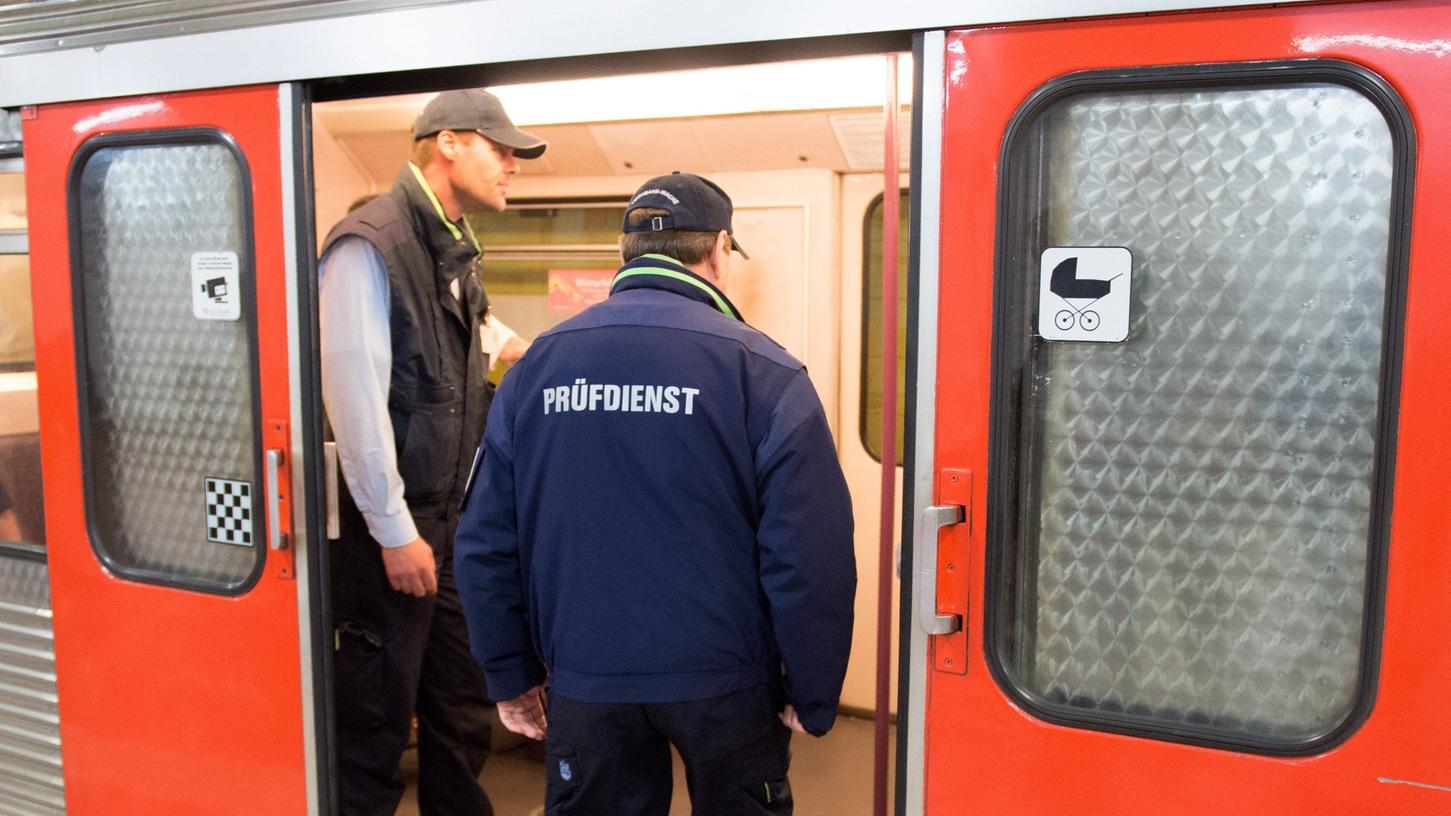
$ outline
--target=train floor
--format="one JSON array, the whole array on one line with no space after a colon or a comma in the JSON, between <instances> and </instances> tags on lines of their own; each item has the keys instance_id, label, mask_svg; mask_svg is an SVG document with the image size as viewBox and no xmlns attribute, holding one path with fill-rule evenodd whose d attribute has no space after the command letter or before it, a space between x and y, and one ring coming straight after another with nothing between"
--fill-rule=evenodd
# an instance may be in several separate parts
<instances>
[{"instance_id":1,"label":"train floor","mask_svg":"<svg viewBox=\"0 0 1451 816\"><path fill-rule=\"evenodd\" d=\"M871 720L842 716L828 736L818 739L799 734L793 736L790 778L795 800L795 816L864 816L871 813L873 778L873 724ZM527 744L515 744L490 755L482 776L497 816L535 816L542 813L544 782L542 752ZM403 770L410 786L396 816L418 816L415 794L416 753L411 749L404 755ZM689 816L690 810L682 769L677 756L674 792L670 816Z\"/></svg>"}]
</instances>

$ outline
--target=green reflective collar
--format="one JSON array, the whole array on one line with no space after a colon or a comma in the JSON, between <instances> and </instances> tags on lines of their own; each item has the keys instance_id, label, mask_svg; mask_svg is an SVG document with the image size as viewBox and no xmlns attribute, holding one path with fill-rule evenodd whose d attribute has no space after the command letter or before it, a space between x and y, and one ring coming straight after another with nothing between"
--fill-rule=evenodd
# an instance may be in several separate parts
<instances>
[{"instance_id":1,"label":"green reflective collar","mask_svg":"<svg viewBox=\"0 0 1451 816\"><path fill-rule=\"evenodd\" d=\"M742 320L729 303L715 289L693 275L665 267L643 266L635 268L620 270L611 282L611 288L623 279L639 276L655 276L668 278L690 284L708 295L718 310L732 319ZM684 266L676 260L660 254L651 253L638 257L632 264L647 259L659 260L678 266Z\"/></svg>"},{"instance_id":2,"label":"green reflective collar","mask_svg":"<svg viewBox=\"0 0 1451 816\"><path fill-rule=\"evenodd\" d=\"M477 251L482 251L479 243L465 220L462 231L457 224L448 219L445 211L437 197L429 185L422 171L413 163L409 161L408 166L417 181L438 215L453 236L455 240L462 240L466 235Z\"/></svg>"}]
</instances>

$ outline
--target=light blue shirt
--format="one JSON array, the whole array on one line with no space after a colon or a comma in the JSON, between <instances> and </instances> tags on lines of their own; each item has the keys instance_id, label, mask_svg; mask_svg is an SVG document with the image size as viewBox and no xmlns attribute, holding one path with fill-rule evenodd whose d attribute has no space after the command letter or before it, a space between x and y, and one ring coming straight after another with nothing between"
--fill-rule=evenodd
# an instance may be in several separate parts
<instances>
[{"instance_id":1,"label":"light blue shirt","mask_svg":"<svg viewBox=\"0 0 1451 816\"><path fill-rule=\"evenodd\" d=\"M338 240L321 259L319 301L321 377L323 402L337 446L343 478L374 539L385 547L401 547L419 536L404 496L404 486L398 471L393 431L387 406L392 362L389 316L389 286L385 262L373 245L363 238L351 236Z\"/></svg>"}]
</instances>

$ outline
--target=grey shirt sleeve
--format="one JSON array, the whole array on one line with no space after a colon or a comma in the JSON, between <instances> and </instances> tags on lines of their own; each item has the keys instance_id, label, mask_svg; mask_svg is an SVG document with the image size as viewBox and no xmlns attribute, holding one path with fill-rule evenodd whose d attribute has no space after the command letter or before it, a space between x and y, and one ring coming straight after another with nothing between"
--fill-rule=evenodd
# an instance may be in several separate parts
<instances>
[{"instance_id":1,"label":"grey shirt sleeve","mask_svg":"<svg viewBox=\"0 0 1451 816\"><path fill-rule=\"evenodd\" d=\"M341 468L349 490L374 539L385 547L399 547L417 538L418 532L404 498L404 487L398 471L392 427L387 405L392 363L389 317L389 287L385 263L371 243L359 237L343 237L321 258L319 299L322 400L337 444Z\"/></svg>"}]
</instances>

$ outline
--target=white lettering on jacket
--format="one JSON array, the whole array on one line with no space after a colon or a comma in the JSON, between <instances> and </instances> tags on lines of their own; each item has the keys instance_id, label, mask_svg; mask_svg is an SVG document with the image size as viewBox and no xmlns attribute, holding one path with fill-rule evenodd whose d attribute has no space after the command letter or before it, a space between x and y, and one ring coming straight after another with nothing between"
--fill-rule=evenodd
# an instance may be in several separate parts
<instances>
[{"instance_id":1,"label":"white lettering on jacket","mask_svg":"<svg viewBox=\"0 0 1451 816\"><path fill-rule=\"evenodd\" d=\"M683 414L693 415L695 399L701 392L698 388L670 385L588 383L586 378L577 378L572 385L551 386L541 389L544 415L572 412L617 412Z\"/></svg>"}]
</instances>

